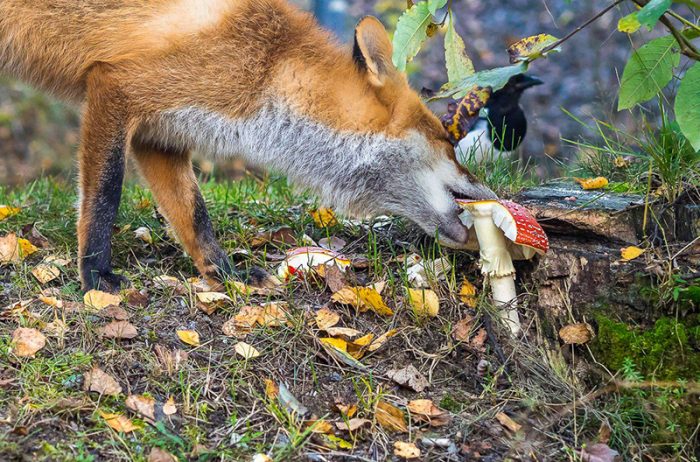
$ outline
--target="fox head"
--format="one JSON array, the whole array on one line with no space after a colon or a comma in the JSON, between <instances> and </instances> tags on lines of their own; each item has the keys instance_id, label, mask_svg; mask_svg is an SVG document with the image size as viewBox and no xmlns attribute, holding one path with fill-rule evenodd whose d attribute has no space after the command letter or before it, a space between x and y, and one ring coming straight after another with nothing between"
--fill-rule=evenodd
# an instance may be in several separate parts
<instances>
[{"instance_id":1,"label":"fox head","mask_svg":"<svg viewBox=\"0 0 700 462\"><path fill-rule=\"evenodd\" d=\"M439 118L433 114L409 85L406 76L395 67L392 61L392 46L384 26L375 17L365 17L356 27L353 54L355 62L364 77L386 120L383 132L388 136L398 140L398 149L386 150L383 154L382 164L392 173L384 177L385 183L382 188L383 202L388 212L403 216L415 222L429 234L437 235L442 244L452 247L464 247L469 237L468 232L457 216L463 211L455 204L455 198L476 199L496 199L495 193L481 183L457 162L455 151Z\"/></svg>"}]
</instances>

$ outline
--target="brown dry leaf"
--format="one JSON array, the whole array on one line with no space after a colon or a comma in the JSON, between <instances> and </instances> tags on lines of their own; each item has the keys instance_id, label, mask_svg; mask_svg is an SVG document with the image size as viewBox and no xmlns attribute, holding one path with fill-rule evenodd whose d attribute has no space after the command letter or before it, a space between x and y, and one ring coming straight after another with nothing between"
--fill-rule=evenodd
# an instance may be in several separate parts
<instances>
[{"instance_id":1,"label":"brown dry leaf","mask_svg":"<svg viewBox=\"0 0 700 462\"><path fill-rule=\"evenodd\" d=\"M384 401L379 401L377 404L375 415L377 421L386 431L405 433L409 431L403 411L392 405Z\"/></svg>"},{"instance_id":2,"label":"brown dry leaf","mask_svg":"<svg viewBox=\"0 0 700 462\"><path fill-rule=\"evenodd\" d=\"M594 336L594 332L592 327L587 323L576 323L565 326L559 330L559 336L565 344L576 344L578 345L588 343Z\"/></svg>"},{"instance_id":3,"label":"brown dry leaf","mask_svg":"<svg viewBox=\"0 0 700 462\"><path fill-rule=\"evenodd\" d=\"M359 430L366 426L370 426L372 422L367 419L356 418L352 418L347 422L336 422L335 424L337 429L343 431L354 432Z\"/></svg>"},{"instance_id":4,"label":"brown dry leaf","mask_svg":"<svg viewBox=\"0 0 700 462\"><path fill-rule=\"evenodd\" d=\"M346 240L333 236L329 238L323 238L318 241L319 246L337 252L343 249L347 244Z\"/></svg>"},{"instance_id":5,"label":"brown dry leaf","mask_svg":"<svg viewBox=\"0 0 700 462\"><path fill-rule=\"evenodd\" d=\"M128 289L125 294L125 301L128 306L137 307L147 307L149 303L149 298L148 294L145 290L139 291L135 289Z\"/></svg>"},{"instance_id":6,"label":"brown dry leaf","mask_svg":"<svg viewBox=\"0 0 700 462\"><path fill-rule=\"evenodd\" d=\"M358 408L356 404L346 405L341 402L336 402L335 405L338 411L344 418L349 419L353 418L357 412Z\"/></svg>"},{"instance_id":7,"label":"brown dry leaf","mask_svg":"<svg viewBox=\"0 0 700 462\"><path fill-rule=\"evenodd\" d=\"M430 384L423 374L420 373L412 364L402 369L394 370L390 370L387 372L387 376L400 385L411 389L416 392L420 393L430 386Z\"/></svg>"},{"instance_id":8,"label":"brown dry leaf","mask_svg":"<svg viewBox=\"0 0 700 462\"><path fill-rule=\"evenodd\" d=\"M244 342L238 342L234 347L234 351L243 358L247 360L253 359L262 355L255 347Z\"/></svg>"},{"instance_id":9,"label":"brown dry leaf","mask_svg":"<svg viewBox=\"0 0 700 462\"><path fill-rule=\"evenodd\" d=\"M306 422L307 428L312 426L311 432L315 434L331 434L334 432L333 427L331 423L322 419L317 420L311 420Z\"/></svg>"},{"instance_id":10,"label":"brown dry leaf","mask_svg":"<svg viewBox=\"0 0 700 462\"><path fill-rule=\"evenodd\" d=\"M477 296L476 298L477 291L476 287L469 281L465 278L463 282L462 286L460 290L460 298L463 303L467 306L471 308L475 308L477 304Z\"/></svg>"},{"instance_id":11,"label":"brown dry leaf","mask_svg":"<svg viewBox=\"0 0 700 462\"><path fill-rule=\"evenodd\" d=\"M609 182L606 177L599 177L595 178L588 178L584 179L580 178L575 178L575 181L581 185L584 190L591 190L600 189L604 188L608 186Z\"/></svg>"},{"instance_id":12,"label":"brown dry leaf","mask_svg":"<svg viewBox=\"0 0 700 462\"><path fill-rule=\"evenodd\" d=\"M54 280L60 276L60 270L55 266L42 263L33 268L31 272L34 277L38 280L40 284L45 284Z\"/></svg>"},{"instance_id":13,"label":"brown dry leaf","mask_svg":"<svg viewBox=\"0 0 700 462\"><path fill-rule=\"evenodd\" d=\"M454 327L452 331L453 338L460 342L468 342L474 322L474 317L468 314L465 318L457 322Z\"/></svg>"},{"instance_id":14,"label":"brown dry leaf","mask_svg":"<svg viewBox=\"0 0 700 462\"><path fill-rule=\"evenodd\" d=\"M176 332L179 339L184 343L196 347L201 345L199 333L193 330L177 330Z\"/></svg>"},{"instance_id":15,"label":"brown dry leaf","mask_svg":"<svg viewBox=\"0 0 700 462\"><path fill-rule=\"evenodd\" d=\"M488 337L488 334L485 328L482 328L477 331L476 335L471 339L470 346L477 351L483 352L486 350L485 343Z\"/></svg>"},{"instance_id":16,"label":"brown dry leaf","mask_svg":"<svg viewBox=\"0 0 700 462\"><path fill-rule=\"evenodd\" d=\"M345 278L345 272L337 265L334 264L330 265L324 265L324 278L328 286L332 293L336 293L348 285Z\"/></svg>"},{"instance_id":17,"label":"brown dry leaf","mask_svg":"<svg viewBox=\"0 0 700 462\"><path fill-rule=\"evenodd\" d=\"M408 288L409 301L415 314L420 317L435 317L439 315L440 303L438 296L433 290L427 289L416 289Z\"/></svg>"},{"instance_id":18,"label":"brown dry leaf","mask_svg":"<svg viewBox=\"0 0 700 462\"><path fill-rule=\"evenodd\" d=\"M268 398L272 400L277 398L279 394L279 387L276 382L270 379L264 379L265 385L265 393Z\"/></svg>"},{"instance_id":19,"label":"brown dry leaf","mask_svg":"<svg viewBox=\"0 0 700 462\"><path fill-rule=\"evenodd\" d=\"M39 330L30 328L18 328L13 332L10 350L13 354L19 357L27 357L31 358L35 357L36 353L46 345L46 338Z\"/></svg>"},{"instance_id":20,"label":"brown dry leaf","mask_svg":"<svg viewBox=\"0 0 700 462\"><path fill-rule=\"evenodd\" d=\"M582 462L613 462L617 461L620 453L610 448L607 444L599 443L598 444L588 445L579 451L575 451L580 455Z\"/></svg>"},{"instance_id":21,"label":"brown dry leaf","mask_svg":"<svg viewBox=\"0 0 700 462\"><path fill-rule=\"evenodd\" d=\"M361 334L361 332L357 330L351 328L337 327L331 327L326 329L326 332L333 337L340 337L346 339L350 339L357 336Z\"/></svg>"},{"instance_id":22,"label":"brown dry leaf","mask_svg":"<svg viewBox=\"0 0 700 462\"><path fill-rule=\"evenodd\" d=\"M378 337L369 345L368 350L369 352L373 352L377 350L383 346L388 340L390 338L394 336L398 333L398 329L392 329Z\"/></svg>"},{"instance_id":23,"label":"brown dry leaf","mask_svg":"<svg viewBox=\"0 0 700 462\"><path fill-rule=\"evenodd\" d=\"M550 49L550 47L555 45L558 41L557 37L547 34L540 34L522 39L510 45L507 50L509 54L511 64L515 64L519 62L524 62L531 61L556 51L559 51L558 48Z\"/></svg>"},{"instance_id":24,"label":"brown dry leaf","mask_svg":"<svg viewBox=\"0 0 700 462\"><path fill-rule=\"evenodd\" d=\"M421 450L413 443L396 441L394 444L394 455L401 458L409 460L419 458L421 455Z\"/></svg>"},{"instance_id":25,"label":"brown dry leaf","mask_svg":"<svg viewBox=\"0 0 700 462\"><path fill-rule=\"evenodd\" d=\"M179 349L171 350L164 346L160 345L155 345L154 352L161 366L166 372L167 374L171 375L180 370L188 360L188 353Z\"/></svg>"},{"instance_id":26,"label":"brown dry leaf","mask_svg":"<svg viewBox=\"0 0 700 462\"><path fill-rule=\"evenodd\" d=\"M175 456L168 452L162 449L154 447L151 450L148 457L147 462L178 462L178 460Z\"/></svg>"},{"instance_id":27,"label":"brown dry leaf","mask_svg":"<svg viewBox=\"0 0 700 462\"><path fill-rule=\"evenodd\" d=\"M257 234L251 239L250 243L251 247L259 247L269 243L285 245L292 245L296 244L296 238L293 229L289 227L282 227L275 230L269 231L264 231Z\"/></svg>"},{"instance_id":28,"label":"brown dry leaf","mask_svg":"<svg viewBox=\"0 0 700 462\"><path fill-rule=\"evenodd\" d=\"M25 258L39 250L32 243L25 239L19 238L14 233L10 233L5 236L0 237L0 264L5 263L19 263Z\"/></svg>"},{"instance_id":29,"label":"brown dry leaf","mask_svg":"<svg viewBox=\"0 0 700 462\"><path fill-rule=\"evenodd\" d=\"M129 395L125 402L126 407L153 422L155 421L155 399L151 397L142 395Z\"/></svg>"},{"instance_id":30,"label":"brown dry leaf","mask_svg":"<svg viewBox=\"0 0 700 462\"><path fill-rule=\"evenodd\" d=\"M2 221L10 217L18 214L22 211L21 210L20 208L13 207L5 205L0 205L0 221Z\"/></svg>"},{"instance_id":31,"label":"brown dry leaf","mask_svg":"<svg viewBox=\"0 0 700 462\"><path fill-rule=\"evenodd\" d=\"M57 298L58 297L52 296L41 295L37 297L38 300L47 305L56 308L63 308L63 301Z\"/></svg>"},{"instance_id":32,"label":"brown dry leaf","mask_svg":"<svg viewBox=\"0 0 700 462\"><path fill-rule=\"evenodd\" d=\"M233 320L235 325L238 330L248 333L254 328L258 321L264 308L260 306L244 306L240 309L239 313L234 316Z\"/></svg>"},{"instance_id":33,"label":"brown dry leaf","mask_svg":"<svg viewBox=\"0 0 700 462\"><path fill-rule=\"evenodd\" d=\"M110 318L119 321L127 321L130 317L129 313L123 308L119 306L114 305L110 305L97 313L98 316L105 318Z\"/></svg>"},{"instance_id":34,"label":"brown dry leaf","mask_svg":"<svg viewBox=\"0 0 700 462\"><path fill-rule=\"evenodd\" d=\"M626 247L621 250L621 256L624 261L630 261L635 259L639 257L646 252L645 250L635 246Z\"/></svg>"},{"instance_id":35,"label":"brown dry leaf","mask_svg":"<svg viewBox=\"0 0 700 462\"><path fill-rule=\"evenodd\" d=\"M340 320L340 315L336 312L326 307L324 307L316 312L315 319L317 327L321 330L326 330L338 324Z\"/></svg>"},{"instance_id":36,"label":"brown dry leaf","mask_svg":"<svg viewBox=\"0 0 700 462\"><path fill-rule=\"evenodd\" d=\"M449 424L451 420L451 418L448 412L440 409L429 399L420 399L411 401L408 403L407 408L416 419L428 423L434 427L443 426Z\"/></svg>"},{"instance_id":37,"label":"brown dry leaf","mask_svg":"<svg viewBox=\"0 0 700 462\"><path fill-rule=\"evenodd\" d=\"M132 339L138 336L137 328L132 324L127 321L114 321L96 330L99 334L105 338L122 339Z\"/></svg>"},{"instance_id":38,"label":"brown dry leaf","mask_svg":"<svg viewBox=\"0 0 700 462\"><path fill-rule=\"evenodd\" d=\"M184 283L178 279L174 277L165 275L161 275L154 278L152 281L155 287L162 290L171 289L178 294L186 294L188 290Z\"/></svg>"},{"instance_id":39,"label":"brown dry leaf","mask_svg":"<svg viewBox=\"0 0 700 462\"><path fill-rule=\"evenodd\" d=\"M83 388L86 391L98 392L96 393L112 396L117 396L122 392L122 388L114 378L95 365L91 371L85 373Z\"/></svg>"},{"instance_id":40,"label":"brown dry leaf","mask_svg":"<svg viewBox=\"0 0 700 462\"><path fill-rule=\"evenodd\" d=\"M107 413L99 411L100 416L104 419L108 426L118 432L125 433L129 433L134 431L140 429L140 427L136 425L129 419L125 416L120 414L115 414Z\"/></svg>"},{"instance_id":41,"label":"brown dry leaf","mask_svg":"<svg viewBox=\"0 0 700 462\"><path fill-rule=\"evenodd\" d=\"M502 412L496 413L496 418L502 426L514 433L516 433L522 429L522 426L516 422L506 414Z\"/></svg>"},{"instance_id":42,"label":"brown dry leaf","mask_svg":"<svg viewBox=\"0 0 700 462\"><path fill-rule=\"evenodd\" d=\"M89 291L84 295L83 300L85 305L97 311L101 310L111 305L120 305L121 301L121 296L93 289Z\"/></svg>"},{"instance_id":43,"label":"brown dry leaf","mask_svg":"<svg viewBox=\"0 0 700 462\"><path fill-rule=\"evenodd\" d=\"M195 294L198 301L197 306L200 310L209 315L213 314L217 309L227 304L232 302L231 298L225 294L217 292L199 292Z\"/></svg>"},{"instance_id":44,"label":"brown dry leaf","mask_svg":"<svg viewBox=\"0 0 700 462\"><path fill-rule=\"evenodd\" d=\"M288 304L284 303L277 303L273 302L263 305L259 316L257 320L258 324L264 327L278 327L288 323L289 321L289 315L286 309Z\"/></svg>"},{"instance_id":45,"label":"brown dry leaf","mask_svg":"<svg viewBox=\"0 0 700 462\"><path fill-rule=\"evenodd\" d=\"M361 313L371 309L381 316L393 316L393 311L385 303L378 291L370 287L347 287L337 292L332 296L332 300L338 303L349 305L356 307Z\"/></svg>"},{"instance_id":46,"label":"brown dry leaf","mask_svg":"<svg viewBox=\"0 0 700 462\"><path fill-rule=\"evenodd\" d=\"M163 406L163 413L168 416L175 414L177 411L177 407L173 396L170 396Z\"/></svg>"},{"instance_id":47,"label":"brown dry leaf","mask_svg":"<svg viewBox=\"0 0 700 462\"><path fill-rule=\"evenodd\" d=\"M335 214L332 209L322 207L318 209L308 213L313 217L315 223L318 228L325 228L334 226L338 224Z\"/></svg>"},{"instance_id":48,"label":"brown dry leaf","mask_svg":"<svg viewBox=\"0 0 700 462\"><path fill-rule=\"evenodd\" d=\"M57 318L53 321L49 323L44 327L44 331L50 336L60 338L64 338L66 334L69 330L68 325L62 320Z\"/></svg>"}]
</instances>

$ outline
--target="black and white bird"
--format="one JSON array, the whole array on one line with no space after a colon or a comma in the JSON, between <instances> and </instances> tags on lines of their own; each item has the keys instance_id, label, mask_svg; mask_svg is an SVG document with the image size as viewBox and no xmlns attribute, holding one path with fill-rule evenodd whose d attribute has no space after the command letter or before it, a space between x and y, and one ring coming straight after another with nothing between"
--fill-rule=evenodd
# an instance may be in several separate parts
<instances>
[{"instance_id":1,"label":"black and white bird","mask_svg":"<svg viewBox=\"0 0 700 462\"><path fill-rule=\"evenodd\" d=\"M541 80L535 77L524 74L513 76L503 88L493 93L484 109L482 114L464 138L459 142L457 152L458 158L463 164L473 156L474 160L491 159L495 160L514 151L521 144L527 133L527 120L523 109L520 105L520 99L524 91L532 87L544 84Z\"/></svg>"}]
</instances>

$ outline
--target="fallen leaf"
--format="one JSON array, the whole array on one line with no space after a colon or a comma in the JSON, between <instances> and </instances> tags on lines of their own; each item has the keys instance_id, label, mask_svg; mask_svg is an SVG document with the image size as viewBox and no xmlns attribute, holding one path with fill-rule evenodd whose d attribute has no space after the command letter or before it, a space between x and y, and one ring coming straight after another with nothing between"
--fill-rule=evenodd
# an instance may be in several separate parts
<instances>
[{"instance_id":1,"label":"fallen leaf","mask_svg":"<svg viewBox=\"0 0 700 462\"><path fill-rule=\"evenodd\" d=\"M324 278L328 286L332 293L336 293L348 285L347 284L345 277L344 271L340 269L336 264L332 264L324 266Z\"/></svg>"},{"instance_id":2,"label":"fallen leaf","mask_svg":"<svg viewBox=\"0 0 700 462\"><path fill-rule=\"evenodd\" d=\"M197 307L204 312L209 315L213 314L217 309L232 301L228 295L216 292L198 292L196 295L198 302Z\"/></svg>"},{"instance_id":3,"label":"fallen leaf","mask_svg":"<svg viewBox=\"0 0 700 462\"><path fill-rule=\"evenodd\" d=\"M351 342L355 345L363 347L371 344L373 339L374 339L374 334L370 333Z\"/></svg>"},{"instance_id":4,"label":"fallen leaf","mask_svg":"<svg viewBox=\"0 0 700 462\"><path fill-rule=\"evenodd\" d=\"M353 444L342 438L338 437L334 435L322 435L323 439L325 439L324 444L325 447L332 450L337 450L341 449L346 450L350 450L353 448Z\"/></svg>"},{"instance_id":5,"label":"fallen leaf","mask_svg":"<svg viewBox=\"0 0 700 462\"><path fill-rule=\"evenodd\" d=\"M129 419L125 416L120 414L104 413L106 412L99 411L100 416L104 419L108 426L118 432L125 433L129 433L134 431L140 429L140 427L136 425Z\"/></svg>"},{"instance_id":6,"label":"fallen leaf","mask_svg":"<svg viewBox=\"0 0 700 462\"><path fill-rule=\"evenodd\" d=\"M259 357L261 354L256 348L244 342L238 342L234 347L234 351L243 358L247 360L253 359Z\"/></svg>"},{"instance_id":7,"label":"fallen leaf","mask_svg":"<svg viewBox=\"0 0 700 462\"><path fill-rule=\"evenodd\" d=\"M430 386L428 381L412 364L402 369L392 370L387 371L387 376L400 385L411 389L416 392L420 393Z\"/></svg>"},{"instance_id":8,"label":"fallen leaf","mask_svg":"<svg viewBox=\"0 0 700 462\"><path fill-rule=\"evenodd\" d=\"M468 342L474 323L474 317L468 314L465 318L457 322L453 328L452 333L454 339L460 342Z\"/></svg>"},{"instance_id":9,"label":"fallen leaf","mask_svg":"<svg viewBox=\"0 0 700 462\"><path fill-rule=\"evenodd\" d=\"M139 227L141 228L137 228L134 232L134 235L136 238L141 240L149 244L152 244L153 242L152 234L150 229L146 227Z\"/></svg>"},{"instance_id":10,"label":"fallen leaf","mask_svg":"<svg viewBox=\"0 0 700 462\"><path fill-rule=\"evenodd\" d=\"M266 396L270 399L275 399L278 397L279 393L279 386L273 380L269 379L264 379L265 385L265 392Z\"/></svg>"},{"instance_id":11,"label":"fallen leaf","mask_svg":"<svg viewBox=\"0 0 700 462\"><path fill-rule=\"evenodd\" d=\"M22 211L21 210L20 208L13 207L5 205L0 205L0 221L2 221L10 217L18 214Z\"/></svg>"},{"instance_id":12,"label":"fallen leaf","mask_svg":"<svg viewBox=\"0 0 700 462\"><path fill-rule=\"evenodd\" d=\"M619 458L619 453L611 448L606 444L599 443L593 445L587 446L576 452L580 455L582 462L614 462Z\"/></svg>"},{"instance_id":13,"label":"fallen leaf","mask_svg":"<svg viewBox=\"0 0 700 462\"><path fill-rule=\"evenodd\" d=\"M347 343L346 341L342 339L332 338L321 338L320 341L323 344L331 346L335 348L344 352L347 352Z\"/></svg>"},{"instance_id":14,"label":"fallen leaf","mask_svg":"<svg viewBox=\"0 0 700 462\"><path fill-rule=\"evenodd\" d=\"M502 426L514 433L519 432L522 428L522 426L516 422L506 414L502 412L496 413L496 418Z\"/></svg>"},{"instance_id":15,"label":"fallen leaf","mask_svg":"<svg viewBox=\"0 0 700 462\"><path fill-rule=\"evenodd\" d=\"M436 293L429 289L416 289L408 288L409 301L415 314L420 317L434 317L438 316L440 307L440 302Z\"/></svg>"},{"instance_id":16,"label":"fallen leaf","mask_svg":"<svg viewBox=\"0 0 700 462\"><path fill-rule=\"evenodd\" d=\"M335 402L335 406L338 411L344 419L349 419L353 417L357 412L358 408L356 404L346 405L341 402Z\"/></svg>"},{"instance_id":17,"label":"fallen leaf","mask_svg":"<svg viewBox=\"0 0 700 462\"><path fill-rule=\"evenodd\" d=\"M317 311L315 316L315 320L317 327L321 330L326 330L331 327L337 325L340 320L340 315L336 312L326 307L323 307Z\"/></svg>"},{"instance_id":18,"label":"fallen leaf","mask_svg":"<svg viewBox=\"0 0 700 462\"><path fill-rule=\"evenodd\" d=\"M151 450L148 457L147 462L178 462L178 460L175 456L168 452L162 449L154 447Z\"/></svg>"},{"instance_id":19,"label":"fallen leaf","mask_svg":"<svg viewBox=\"0 0 700 462\"><path fill-rule=\"evenodd\" d=\"M635 259L639 257L646 252L645 250L635 246L626 247L621 250L621 256L624 261L630 261Z\"/></svg>"},{"instance_id":20,"label":"fallen leaf","mask_svg":"<svg viewBox=\"0 0 700 462\"><path fill-rule=\"evenodd\" d=\"M466 305L471 308L475 308L477 304L477 296L476 298L477 291L476 287L469 281L465 278L463 282L462 286L460 290L460 298L462 302Z\"/></svg>"},{"instance_id":21,"label":"fallen leaf","mask_svg":"<svg viewBox=\"0 0 700 462\"><path fill-rule=\"evenodd\" d=\"M26 357L33 358L39 350L45 347L46 343L46 338L39 330L31 328L18 328L13 332L10 349L13 354L19 357Z\"/></svg>"},{"instance_id":22,"label":"fallen leaf","mask_svg":"<svg viewBox=\"0 0 700 462\"><path fill-rule=\"evenodd\" d=\"M138 336L138 331L134 325L126 321L114 321L96 330L99 334L105 338L122 339L132 339Z\"/></svg>"},{"instance_id":23,"label":"fallen leaf","mask_svg":"<svg viewBox=\"0 0 700 462\"><path fill-rule=\"evenodd\" d=\"M559 336L565 344L584 344L590 341L594 336L594 332L591 326L587 323L576 323L565 326L559 330Z\"/></svg>"},{"instance_id":24,"label":"fallen leaf","mask_svg":"<svg viewBox=\"0 0 700 462\"><path fill-rule=\"evenodd\" d=\"M168 400L164 403L163 408L163 412L164 414L169 416L175 414L177 411L177 407L175 402L174 397L170 396Z\"/></svg>"},{"instance_id":25,"label":"fallen leaf","mask_svg":"<svg viewBox=\"0 0 700 462\"><path fill-rule=\"evenodd\" d=\"M397 432L404 433L409 432L404 413L396 407L384 401L379 400L377 404L375 415L376 419L380 426L386 430L392 432Z\"/></svg>"},{"instance_id":26,"label":"fallen leaf","mask_svg":"<svg viewBox=\"0 0 700 462\"><path fill-rule=\"evenodd\" d=\"M325 329L328 334L333 337L341 337L346 339L350 339L357 336L361 334L361 332L357 330L351 328L337 327L330 327Z\"/></svg>"},{"instance_id":27,"label":"fallen leaf","mask_svg":"<svg viewBox=\"0 0 700 462\"><path fill-rule=\"evenodd\" d=\"M446 274L449 273L452 268L452 264L448 259L443 257L430 261L422 260L407 269L407 278L412 287L417 288L428 288L431 286L431 282L437 279L444 279Z\"/></svg>"},{"instance_id":28,"label":"fallen leaf","mask_svg":"<svg viewBox=\"0 0 700 462\"><path fill-rule=\"evenodd\" d=\"M340 251L348 244L342 239L334 236L329 238L323 238L318 241L319 246L333 251Z\"/></svg>"},{"instance_id":29,"label":"fallen leaf","mask_svg":"<svg viewBox=\"0 0 700 462\"><path fill-rule=\"evenodd\" d=\"M395 329L391 329L385 333L375 339L368 347L368 351L373 352L377 350L383 346L388 340L390 338L396 335L399 332Z\"/></svg>"},{"instance_id":30,"label":"fallen leaf","mask_svg":"<svg viewBox=\"0 0 700 462\"><path fill-rule=\"evenodd\" d=\"M575 178L575 181L579 183L584 190L591 190L600 189L604 188L608 186L609 182L605 177L598 177L596 178L589 178L587 179Z\"/></svg>"},{"instance_id":31,"label":"fallen leaf","mask_svg":"<svg viewBox=\"0 0 700 462\"><path fill-rule=\"evenodd\" d=\"M252 460L252 462L273 462L273 459L265 454L257 453L259 454L255 454Z\"/></svg>"},{"instance_id":32,"label":"fallen leaf","mask_svg":"<svg viewBox=\"0 0 700 462\"><path fill-rule=\"evenodd\" d=\"M296 243L296 238L293 229L289 227L282 227L275 230L260 232L253 237L250 242L251 247L259 247L269 243L285 245L292 245Z\"/></svg>"},{"instance_id":33,"label":"fallen leaf","mask_svg":"<svg viewBox=\"0 0 700 462\"><path fill-rule=\"evenodd\" d=\"M320 341L322 348L333 358L339 362L362 371L367 370L367 367L361 363L352 355L347 351L348 347L347 342L341 339L331 338L322 338Z\"/></svg>"},{"instance_id":34,"label":"fallen leaf","mask_svg":"<svg viewBox=\"0 0 700 462\"><path fill-rule=\"evenodd\" d=\"M275 302L263 305L257 320L258 324L263 327L278 327L288 323L289 321L289 315L285 308L286 308L286 303L273 303Z\"/></svg>"},{"instance_id":35,"label":"fallen leaf","mask_svg":"<svg viewBox=\"0 0 700 462\"><path fill-rule=\"evenodd\" d=\"M419 458L421 455L421 451L414 443L404 442L396 441L398 442L394 442L394 455L407 460L412 459Z\"/></svg>"},{"instance_id":36,"label":"fallen leaf","mask_svg":"<svg viewBox=\"0 0 700 462\"><path fill-rule=\"evenodd\" d=\"M310 428L311 432L315 434L331 434L334 432L333 427L331 423L323 419L317 420L311 420L306 422L307 428Z\"/></svg>"},{"instance_id":37,"label":"fallen leaf","mask_svg":"<svg viewBox=\"0 0 700 462\"><path fill-rule=\"evenodd\" d=\"M308 213L313 217L315 223L318 228L325 228L335 226L339 223L332 209L322 207L318 209Z\"/></svg>"},{"instance_id":38,"label":"fallen leaf","mask_svg":"<svg viewBox=\"0 0 700 462\"><path fill-rule=\"evenodd\" d=\"M477 351L482 352L486 351L485 343L488 338L488 334L485 328L482 328L477 331L476 335L471 339L470 346Z\"/></svg>"},{"instance_id":39,"label":"fallen leaf","mask_svg":"<svg viewBox=\"0 0 700 462\"><path fill-rule=\"evenodd\" d=\"M62 308L63 304L62 300L61 300L57 298L58 297L41 295L37 297L38 300L47 305L56 308Z\"/></svg>"},{"instance_id":40,"label":"fallen leaf","mask_svg":"<svg viewBox=\"0 0 700 462\"><path fill-rule=\"evenodd\" d=\"M129 313L123 308L119 306L115 305L111 305L103 309L98 312L97 315L104 318L110 318L119 321L127 321L130 317Z\"/></svg>"},{"instance_id":41,"label":"fallen leaf","mask_svg":"<svg viewBox=\"0 0 700 462\"><path fill-rule=\"evenodd\" d=\"M381 316L393 316L394 312L385 303L381 295L374 288L368 287L347 287L337 292L332 296L332 300L338 303L354 306L361 312L371 310Z\"/></svg>"},{"instance_id":42,"label":"fallen leaf","mask_svg":"<svg viewBox=\"0 0 700 462\"><path fill-rule=\"evenodd\" d=\"M92 308L97 311L101 310L111 305L119 306L121 302L121 296L93 289L89 291L84 295L83 300L85 305Z\"/></svg>"},{"instance_id":43,"label":"fallen leaf","mask_svg":"<svg viewBox=\"0 0 700 462\"><path fill-rule=\"evenodd\" d=\"M116 396L122 392L122 388L114 378L95 365L92 370L84 374L84 378L83 389L86 391L90 391L105 395Z\"/></svg>"},{"instance_id":44,"label":"fallen leaf","mask_svg":"<svg viewBox=\"0 0 700 462\"><path fill-rule=\"evenodd\" d=\"M189 355L185 351L178 349L171 350L164 346L160 345L155 345L154 352L161 366L166 372L167 374L171 375L180 370L187 361Z\"/></svg>"},{"instance_id":45,"label":"fallen leaf","mask_svg":"<svg viewBox=\"0 0 700 462\"><path fill-rule=\"evenodd\" d=\"M57 267L43 263L42 263L33 268L31 272L34 277L38 280L40 284L45 284L54 280L60 276L60 271Z\"/></svg>"},{"instance_id":46,"label":"fallen leaf","mask_svg":"<svg viewBox=\"0 0 700 462\"><path fill-rule=\"evenodd\" d=\"M367 419L356 418L352 418L347 422L336 422L335 424L337 429L342 431L355 432L363 428L363 427L370 426L372 422Z\"/></svg>"},{"instance_id":47,"label":"fallen leaf","mask_svg":"<svg viewBox=\"0 0 700 462\"><path fill-rule=\"evenodd\" d=\"M451 420L451 418L448 412L440 409L429 399L421 399L408 402L407 408L409 411L417 420L429 423L433 427L443 426L449 424Z\"/></svg>"},{"instance_id":48,"label":"fallen leaf","mask_svg":"<svg viewBox=\"0 0 700 462\"><path fill-rule=\"evenodd\" d=\"M128 306L136 307L140 307L144 308L148 306L149 302L148 294L145 290L139 291L135 289L128 289L125 294L125 301Z\"/></svg>"},{"instance_id":49,"label":"fallen leaf","mask_svg":"<svg viewBox=\"0 0 700 462\"><path fill-rule=\"evenodd\" d=\"M152 281L155 287L162 290L170 289L179 294L186 294L188 290L184 283L178 279L174 277L165 275L161 275L154 278Z\"/></svg>"},{"instance_id":50,"label":"fallen leaf","mask_svg":"<svg viewBox=\"0 0 700 462\"><path fill-rule=\"evenodd\" d=\"M140 415L148 419L152 422L155 422L155 399L151 397L142 395L129 395L125 402L126 407Z\"/></svg>"},{"instance_id":51,"label":"fallen leaf","mask_svg":"<svg viewBox=\"0 0 700 462\"><path fill-rule=\"evenodd\" d=\"M177 330L176 332L178 337L182 342L192 346L196 347L200 345L200 336L196 331L192 330Z\"/></svg>"},{"instance_id":52,"label":"fallen leaf","mask_svg":"<svg viewBox=\"0 0 700 462\"><path fill-rule=\"evenodd\" d=\"M14 233L10 233L0 238L0 263L19 263L28 256L34 253L39 249L25 239L19 238Z\"/></svg>"},{"instance_id":53,"label":"fallen leaf","mask_svg":"<svg viewBox=\"0 0 700 462\"><path fill-rule=\"evenodd\" d=\"M64 338L66 334L69 330L68 326L63 320L59 319L55 319L55 320L49 323L44 327L44 331L50 336L59 338L60 339Z\"/></svg>"},{"instance_id":54,"label":"fallen leaf","mask_svg":"<svg viewBox=\"0 0 700 462\"><path fill-rule=\"evenodd\" d=\"M240 309L239 313L235 315L233 319L236 327L240 330L246 332L250 332L254 328L258 321L260 317L264 307L258 306L245 306Z\"/></svg>"}]
</instances>

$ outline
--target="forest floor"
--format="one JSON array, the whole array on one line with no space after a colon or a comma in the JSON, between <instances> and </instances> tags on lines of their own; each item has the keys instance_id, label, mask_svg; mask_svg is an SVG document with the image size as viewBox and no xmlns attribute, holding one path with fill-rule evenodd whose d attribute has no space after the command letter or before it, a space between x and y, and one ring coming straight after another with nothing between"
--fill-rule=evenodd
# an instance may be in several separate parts
<instances>
[{"instance_id":1,"label":"forest floor","mask_svg":"<svg viewBox=\"0 0 700 462\"><path fill-rule=\"evenodd\" d=\"M413 454L415 460L566 460L613 461L613 449L631 460L641 454L662 454L656 460L693 460L694 443L674 437L674 429L667 429L667 440L648 440L652 426L639 395L612 386L612 375L593 385L578 379L579 357L530 333L513 342L491 318L474 254L444 250L399 220L385 219L364 223L345 221L320 227L312 215L316 204L290 190L284 181L248 179L237 183L206 183L203 188L220 241L239 266L257 265L275 273L287 250L321 241L337 246L353 261L347 272L291 279L277 291L252 291L238 284L227 285L228 298L212 302L190 261L170 236L147 191L136 185L126 186L113 240L115 266L134 286L102 310L103 301L83 299L77 276L73 185L46 179L12 191L0 189L0 202L21 209L0 223L0 236L17 233L39 249L19 262L0 267L0 452L2 461L117 461L312 460L400 461ZM426 264L429 289L409 292L408 268L417 262L431 262L444 257L450 265L442 275ZM338 303L337 293L347 287L364 287L384 301ZM427 316L415 296L438 296L439 310ZM51 260L60 268L47 276L36 267ZM21 347L37 350L35 357L23 356ZM633 364L622 378L635 379ZM525 319L535 319L525 303ZM682 384L670 390L683 394Z\"/></svg>"}]
</instances>

